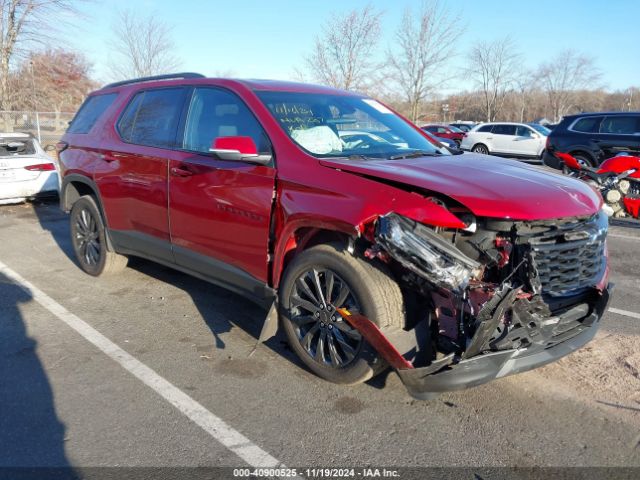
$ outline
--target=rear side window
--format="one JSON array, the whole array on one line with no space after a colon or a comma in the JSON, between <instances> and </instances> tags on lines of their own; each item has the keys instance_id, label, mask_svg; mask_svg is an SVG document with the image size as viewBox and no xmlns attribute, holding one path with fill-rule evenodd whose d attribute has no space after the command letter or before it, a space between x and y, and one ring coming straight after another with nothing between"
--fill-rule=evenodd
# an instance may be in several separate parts
<instances>
[{"instance_id":1,"label":"rear side window","mask_svg":"<svg viewBox=\"0 0 640 480\"><path fill-rule=\"evenodd\" d=\"M632 116L614 116L612 117L605 117L600 127L600 133L613 134L629 134L631 135L639 133L638 124L638 117Z\"/></svg>"},{"instance_id":2,"label":"rear side window","mask_svg":"<svg viewBox=\"0 0 640 480\"><path fill-rule=\"evenodd\" d=\"M192 97L184 131L183 148L191 151L208 153L214 140L219 137L240 136L247 136L252 138L260 154L267 154L271 152L270 143L260 124L242 100L233 93L223 90L212 88L196 88Z\"/></svg>"},{"instance_id":3,"label":"rear side window","mask_svg":"<svg viewBox=\"0 0 640 480\"><path fill-rule=\"evenodd\" d=\"M69 133L84 134L88 133L100 117L113 102L118 94L116 93L110 93L112 94L95 95L88 98L83 104L72 121L67 131Z\"/></svg>"},{"instance_id":4,"label":"rear side window","mask_svg":"<svg viewBox=\"0 0 640 480\"><path fill-rule=\"evenodd\" d=\"M603 117L585 117L576 121L574 125L570 129L577 132L588 133L594 133L598 132Z\"/></svg>"},{"instance_id":5,"label":"rear side window","mask_svg":"<svg viewBox=\"0 0 640 480\"><path fill-rule=\"evenodd\" d=\"M510 135L512 136L516 134L516 126L514 125L494 125L492 132L494 134L506 135Z\"/></svg>"},{"instance_id":6,"label":"rear side window","mask_svg":"<svg viewBox=\"0 0 640 480\"><path fill-rule=\"evenodd\" d=\"M517 126L516 129L516 135L522 137L532 137L532 131L528 127L522 126Z\"/></svg>"},{"instance_id":7,"label":"rear side window","mask_svg":"<svg viewBox=\"0 0 640 480\"><path fill-rule=\"evenodd\" d=\"M486 125L481 127L476 130L478 132L485 133L489 133L492 131L493 125Z\"/></svg>"},{"instance_id":8,"label":"rear side window","mask_svg":"<svg viewBox=\"0 0 640 480\"><path fill-rule=\"evenodd\" d=\"M125 110L117 125L118 131L125 142L162 148L170 148L175 146L176 131L183 105L185 93L185 88L172 88L170 89L159 89L143 91L136 94Z\"/></svg>"}]
</instances>

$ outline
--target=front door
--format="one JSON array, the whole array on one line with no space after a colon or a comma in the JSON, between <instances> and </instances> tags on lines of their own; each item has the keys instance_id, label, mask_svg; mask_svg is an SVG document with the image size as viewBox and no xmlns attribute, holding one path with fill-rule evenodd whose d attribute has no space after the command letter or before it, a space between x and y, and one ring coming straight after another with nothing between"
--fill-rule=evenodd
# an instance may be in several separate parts
<instances>
[{"instance_id":1,"label":"front door","mask_svg":"<svg viewBox=\"0 0 640 480\"><path fill-rule=\"evenodd\" d=\"M516 126L516 134L512 141L513 148L511 153L521 156L535 157L539 155L541 151L541 145L545 140L537 133L527 126L522 125L520 126Z\"/></svg>"},{"instance_id":2,"label":"front door","mask_svg":"<svg viewBox=\"0 0 640 480\"><path fill-rule=\"evenodd\" d=\"M268 255L270 218L274 194L276 171L274 167L234 161L223 161L208 151L217 137L248 136L253 139L260 153L271 153L271 145L258 121L241 99L231 91L210 87L201 87L193 90L184 127L181 158L169 161L169 217L174 255L177 263L212 279L243 290L258 288L251 283L255 281L266 283L268 279Z\"/></svg>"}]
</instances>

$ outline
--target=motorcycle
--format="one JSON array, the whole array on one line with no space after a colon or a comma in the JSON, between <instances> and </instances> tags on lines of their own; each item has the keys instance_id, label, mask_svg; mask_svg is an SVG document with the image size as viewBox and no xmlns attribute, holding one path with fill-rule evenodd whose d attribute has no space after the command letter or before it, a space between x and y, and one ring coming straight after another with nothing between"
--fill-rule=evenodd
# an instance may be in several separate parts
<instances>
[{"instance_id":1,"label":"motorcycle","mask_svg":"<svg viewBox=\"0 0 640 480\"><path fill-rule=\"evenodd\" d=\"M597 168L582 164L571 155L566 153L556 152L555 155L563 161L570 174L593 185L601 194L605 202L608 215L617 218L631 217L638 219L640 215L640 157L623 154L607 159Z\"/></svg>"}]
</instances>

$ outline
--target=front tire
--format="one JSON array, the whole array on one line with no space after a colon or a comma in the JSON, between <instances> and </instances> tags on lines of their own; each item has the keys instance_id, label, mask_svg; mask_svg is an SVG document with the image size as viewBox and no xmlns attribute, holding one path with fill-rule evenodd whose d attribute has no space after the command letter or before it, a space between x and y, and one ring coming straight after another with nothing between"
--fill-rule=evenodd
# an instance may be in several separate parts
<instances>
[{"instance_id":1,"label":"front tire","mask_svg":"<svg viewBox=\"0 0 640 480\"><path fill-rule=\"evenodd\" d=\"M364 338L334 311L338 308L345 308L354 313L361 313L380 328L387 326L402 327L404 320L404 307L402 294L398 285L381 264L374 264L355 257L339 244L327 244L313 247L296 256L287 268L280 290L280 318L291 347L308 368L322 378L337 384L356 384L366 381L384 370L387 364Z\"/></svg>"},{"instance_id":2,"label":"front tire","mask_svg":"<svg viewBox=\"0 0 640 480\"><path fill-rule=\"evenodd\" d=\"M119 272L126 267L128 258L108 249L104 224L100 211L93 197L84 195L74 203L70 215L70 229L72 246L80 268L87 273L93 276L97 276Z\"/></svg>"}]
</instances>

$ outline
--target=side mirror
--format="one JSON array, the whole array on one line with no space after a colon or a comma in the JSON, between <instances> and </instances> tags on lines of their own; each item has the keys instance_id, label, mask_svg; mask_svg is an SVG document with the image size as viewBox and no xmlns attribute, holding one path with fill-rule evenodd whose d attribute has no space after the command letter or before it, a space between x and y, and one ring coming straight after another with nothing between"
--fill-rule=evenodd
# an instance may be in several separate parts
<instances>
[{"instance_id":1,"label":"side mirror","mask_svg":"<svg viewBox=\"0 0 640 480\"><path fill-rule=\"evenodd\" d=\"M264 165L270 164L273 155L259 155L255 144L252 138L247 136L230 136L228 137L218 137L213 141L212 146L209 151L215 154L220 160L254 163Z\"/></svg>"}]
</instances>

